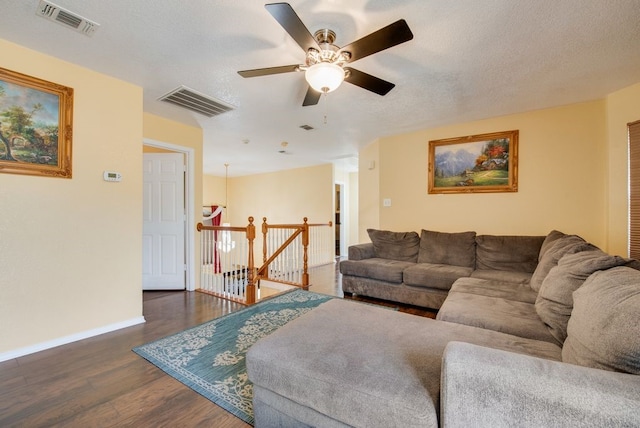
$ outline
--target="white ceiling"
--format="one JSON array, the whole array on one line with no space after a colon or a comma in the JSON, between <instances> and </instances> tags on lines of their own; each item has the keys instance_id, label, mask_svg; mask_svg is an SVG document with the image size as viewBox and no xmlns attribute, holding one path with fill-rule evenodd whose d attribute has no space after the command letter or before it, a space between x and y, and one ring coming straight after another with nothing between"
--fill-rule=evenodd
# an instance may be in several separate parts
<instances>
[{"instance_id":1,"label":"white ceiling","mask_svg":"<svg viewBox=\"0 0 640 428\"><path fill-rule=\"evenodd\" d=\"M346 82L316 106L301 107L307 87L302 72L243 79L236 71L304 62L304 53L265 8L262 0L53 0L55 4L101 24L92 38L36 16L38 0L0 0L0 37L4 39L135 84L144 88L144 111L200 127L204 130L204 172L223 176L228 162L230 177L335 162L347 167L357 166L357 151L377 138L425 128L601 98L608 93L640 81L640 0L293 0L289 2L311 33L326 27L337 32L336 45L343 46L404 17L414 34L413 40L352 63L352 67L397 84L384 98ZM236 110L210 118L156 100L181 84L234 106ZM285 154L278 153L284 140L288 143ZM301 130L300 125L312 125L313 131Z\"/></svg>"}]
</instances>

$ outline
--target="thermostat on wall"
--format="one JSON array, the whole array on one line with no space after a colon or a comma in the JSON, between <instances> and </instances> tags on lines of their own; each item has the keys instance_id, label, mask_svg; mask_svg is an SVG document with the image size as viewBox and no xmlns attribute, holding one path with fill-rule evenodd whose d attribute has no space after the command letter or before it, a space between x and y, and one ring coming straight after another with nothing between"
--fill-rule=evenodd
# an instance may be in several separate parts
<instances>
[{"instance_id":1,"label":"thermostat on wall","mask_svg":"<svg viewBox=\"0 0 640 428\"><path fill-rule=\"evenodd\" d=\"M113 182L119 182L123 179L120 173L111 171L104 171L103 175L103 179L106 181Z\"/></svg>"}]
</instances>

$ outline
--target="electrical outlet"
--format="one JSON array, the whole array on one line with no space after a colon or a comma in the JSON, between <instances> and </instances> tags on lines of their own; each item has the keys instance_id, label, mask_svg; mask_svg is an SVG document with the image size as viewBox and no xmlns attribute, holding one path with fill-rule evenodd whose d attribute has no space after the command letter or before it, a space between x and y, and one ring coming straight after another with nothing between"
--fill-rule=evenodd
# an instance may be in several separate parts
<instances>
[{"instance_id":1,"label":"electrical outlet","mask_svg":"<svg viewBox=\"0 0 640 428\"><path fill-rule=\"evenodd\" d=\"M386 207L391 207L392 203L391 204L391 200L390 198L386 198L384 199L383 200L383 206Z\"/></svg>"}]
</instances>

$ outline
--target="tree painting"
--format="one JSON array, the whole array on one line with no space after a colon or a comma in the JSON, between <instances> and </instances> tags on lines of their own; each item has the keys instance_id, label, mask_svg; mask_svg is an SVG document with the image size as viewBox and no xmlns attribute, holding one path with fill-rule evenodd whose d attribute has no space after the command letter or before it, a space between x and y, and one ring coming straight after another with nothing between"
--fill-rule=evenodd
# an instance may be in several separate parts
<instances>
[{"instance_id":1,"label":"tree painting","mask_svg":"<svg viewBox=\"0 0 640 428\"><path fill-rule=\"evenodd\" d=\"M30 88L0 79L0 161L5 161L46 165L58 165L59 108L59 96L51 93Z\"/></svg>"},{"instance_id":2,"label":"tree painting","mask_svg":"<svg viewBox=\"0 0 640 428\"><path fill-rule=\"evenodd\" d=\"M453 193L517 191L517 147L518 131L507 131L507 132L487 134L442 140L429 141L429 193Z\"/></svg>"}]
</instances>

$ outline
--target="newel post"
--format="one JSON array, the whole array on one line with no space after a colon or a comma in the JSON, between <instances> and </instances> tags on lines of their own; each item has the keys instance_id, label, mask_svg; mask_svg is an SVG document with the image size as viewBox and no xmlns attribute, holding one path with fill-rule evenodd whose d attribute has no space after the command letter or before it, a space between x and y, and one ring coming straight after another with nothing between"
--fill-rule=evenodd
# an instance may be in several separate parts
<instances>
[{"instance_id":1,"label":"newel post","mask_svg":"<svg viewBox=\"0 0 640 428\"><path fill-rule=\"evenodd\" d=\"M254 218L250 216L248 219L249 223L246 231L248 243L248 260L247 273L246 300L247 304L252 304L256 302L255 272L254 259L254 249L255 229L255 225L253 224Z\"/></svg>"},{"instance_id":2,"label":"newel post","mask_svg":"<svg viewBox=\"0 0 640 428\"><path fill-rule=\"evenodd\" d=\"M308 218L304 216L303 223L302 239L303 249L303 264L302 287L305 290L309 290L308 258L309 232Z\"/></svg>"},{"instance_id":3,"label":"newel post","mask_svg":"<svg viewBox=\"0 0 640 428\"><path fill-rule=\"evenodd\" d=\"M262 229L263 241L262 252L263 250L263 264L266 263L267 259L267 237L268 229L267 218L263 217ZM269 278L269 269L268 265L264 265L264 269L262 273L262 276L267 279Z\"/></svg>"}]
</instances>

